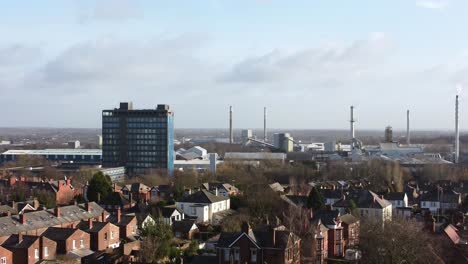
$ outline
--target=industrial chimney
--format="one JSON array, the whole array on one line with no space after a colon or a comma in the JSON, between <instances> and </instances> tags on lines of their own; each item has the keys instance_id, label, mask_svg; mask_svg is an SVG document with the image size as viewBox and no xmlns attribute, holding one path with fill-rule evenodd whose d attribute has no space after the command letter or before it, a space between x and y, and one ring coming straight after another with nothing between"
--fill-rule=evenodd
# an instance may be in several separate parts
<instances>
[{"instance_id":1,"label":"industrial chimney","mask_svg":"<svg viewBox=\"0 0 468 264\"><path fill-rule=\"evenodd\" d=\"M350 133L351 139L355 139L355 128L354 111L354 106L351 106L350 109Z\"/></svg>"},{"instance_id":2,"label":"industrial chimney","mask_svg":"<svg viewBox=\"0 0 468 264\"><path fill-rule=\"evenodd\" d=\"M455 108L455 150L454 163L458 163L459 161L459 120L459 97L460 96L456 95Z\"/></svg>"},{"instance_id":3,"label":"industrial chimney","mask_svg":"<svg viewBox=\"0 0 468 264\"><path fill-rule=\"evenodd\" d=\"M410 145L410 113L408 109L407 111L407 126L406 137L406 141L407 145Z\"/></svg>"},{"instance_id":4,"label":"industrial chimney","mask_svg":"<svg viewBox=\"0 0 468 264\"><path fill-rule=\"evenodd\" d=\"M268 141L267 140L267 110L265 106L264 108L264 142Z\"/></svg>"},{"instance_id":5,"label":"industrial chimney","mask_svg":"<svg viewBox=\"0 0 468 264\"><path fill-rule=\"evenodd\" d=\"M233 144L233 127L232 112L232 106L230 106L230 110L229 112L230 116L229 125L230 132L229 130L230 135L229 142L231 144Z\"/></svg>"}]
</instances>

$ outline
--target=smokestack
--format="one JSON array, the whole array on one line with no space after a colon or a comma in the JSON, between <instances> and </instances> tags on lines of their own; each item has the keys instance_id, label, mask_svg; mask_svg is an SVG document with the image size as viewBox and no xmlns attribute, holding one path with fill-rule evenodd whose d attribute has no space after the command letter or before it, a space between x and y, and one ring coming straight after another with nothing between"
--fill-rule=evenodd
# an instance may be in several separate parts
<instances>
[{"instance_id":1,"label":"smokestack","mask_svg":"<svg viewBox=\"0 0 468 264\"><path fill-rule=\"evenodd\" d=\"M229 124L230 134L229 143L232 144L233 144L233 127L232 112L232 106L230 106L230 112L229 110L230 117Z\"/></svg>"},{"instance_id":2,"label":"smokestack","mask_svg":"<svg viewBox=\"0 0 468 264\"><path fill-rule=\"evenodd\" d=\"M460 96L456 95L455 110L455 153L454 162L457 163L459 162L459 97Z\"/></svg>"},{"instance_id":3,"label":"smokestack","mask_svg":"<svg viewBox=\"0 0 468 264\"><path fill-rule=\"evenodd\" d=\"M267 110L265 106L264 108L264 142L268 141L267 140Z\"/></svg>"},{"instance_id":4,"label":"smokestack","mask_svg":"<svg viewBox=\"0 0 468 264\"><path fill-rule=\"evenodd\" d=\"M406 141L407 145L410 145L410 112L411 111L407 110L407 126Z\"/></svg>"},{"instance_id":5,"label":"smokestack","mask_svg":"<svg viewBox=\"0 0 468 264\"><path fill-rule=\"evenodd\" d=\"M354 111L354 106L351 106L350 109L350 133L351 139L355 139L355 128Z\"/></svg>"}]
</instances>

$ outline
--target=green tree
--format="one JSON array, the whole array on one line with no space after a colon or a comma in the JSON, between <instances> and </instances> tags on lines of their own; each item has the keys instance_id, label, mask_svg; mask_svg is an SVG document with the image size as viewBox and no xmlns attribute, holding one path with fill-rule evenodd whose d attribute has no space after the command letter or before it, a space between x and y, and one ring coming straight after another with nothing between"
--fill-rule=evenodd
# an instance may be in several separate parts
<instances>
[{"instance_id":1,"label":"green tree","mask_svg":"<svg viewBox=\"0 0 468 264\"><path fill-rule=\"evenodd\" d=\"M96 172L93 176L89 184L87 192L87 196L89 201L93 201L97 202L100 200L106 199L108 195L112 194L112 183L109 177L105 175L101 172Z\"/></svg>"},{"instance_id":2,"label":"green tree","mask_svg":"<svg viewBox=\"0 0 468 264\"><path fill-rule=\"evenodd\" d=\"M140 258L143 263L155 263L160 260L162 260L173 255L173 250L171 245L171 241L173 237L173 234L170 226L165 224L158 221L159 222L153 223L148 223L141 233L143 240L140 252Z\"/></svg>"},{"instance_id":3,"label":"green tree","mask_svg":"<svg viewBox=\"0 0 468 264\"><path fill-rule=\"evenodd\" d=\"M324 199L320 192L315 188L312 188L312 189L309 194L307 200L307 206L309 209L313 209L315 211L325 208Z\"/></svg>"}]
</instances>

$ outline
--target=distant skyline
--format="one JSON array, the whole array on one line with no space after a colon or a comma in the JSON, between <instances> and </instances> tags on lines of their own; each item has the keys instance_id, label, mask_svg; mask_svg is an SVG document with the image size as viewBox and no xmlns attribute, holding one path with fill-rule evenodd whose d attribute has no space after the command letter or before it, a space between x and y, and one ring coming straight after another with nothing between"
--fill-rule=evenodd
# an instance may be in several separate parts
<instances>
[{"instance_id":1,"label":"distant skyline","mask_svg":"<svg viewBox=\"0 0 468 264\"><path fill-rule=\"evenodd\" d=\"M411 130L454 130L454 101L458 86L468 86L468 37L466 33L468 0L358 0L354 1L322 0L313 1L253 0L160 1L156 0L43 0L39 1L6 1L0 4L0 77L0 127L71 127L101 128L101 110L116 108L121 101L132 101L135 108L154 108L158 104L169 104L175 113L175 128L227 128L229 105L234 106L234 128L261 128L263 124L263 106L268 107L268 127L296 129L349 129L349 105L356 106L357 129L383 130L389 124L397 131L406 129L406 110L411 109ZM461 91L460 124L462 130L468 130L468 87Z\"/></svg>"}]
</instances>

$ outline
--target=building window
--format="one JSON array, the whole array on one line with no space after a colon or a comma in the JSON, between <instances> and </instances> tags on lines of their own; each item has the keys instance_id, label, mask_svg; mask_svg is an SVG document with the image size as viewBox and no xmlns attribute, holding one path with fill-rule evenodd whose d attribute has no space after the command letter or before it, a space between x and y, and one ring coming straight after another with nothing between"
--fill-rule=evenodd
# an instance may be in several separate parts
<instances>
[{"instance_id":1,"label":"building window","mask_svg":"<svg viewBox=\"0 0 468 264\"><path fill-rule=\"evenodd\" d=\"M229 261L230 254L230 250L226 248L225 250L224 248L224 259L225 261Z\"/></svg>"},{"instance_id":2,"label":"building window","mask_svg":"<svg viewBox=\"0 0 468 264\"><path fill-rule=\"evenodd\" d=\"M257 262L257 249L251 249L251 260L249 261L253 262Z\"/></svg>"},{"instance_id":3,"label":"building window","mask_svg":"<svg viewBox=\"0 0 468 264\"><path fill-rule=\"evenodd\" d=\"M83 248L84 246L84 240L82 239L80 239L80 247Z\"/></svg>"},{"instance_id":4,"label":"building window","mask_svg":"<svg viewBox=\"0 0 468 264\"><path fill-rule=\"evenodd\" d=\"M6 258L7 257L1 257L0 260L0 264L6 264L7 263L6 260L7 262Z\"/></svg>"},{"instance_id":5,"label":"building window","mask_svg":"<svg viewBox=\"0 0 468 264\"><path fill-rule=\"evenodd\" d=\"M110 233L110 238L113 239L114 239L114 233L112 230Z\"/></svg>"},{"instance_id":6,"label":"building window","mask_svg":"<svg viewBox=\"0 0 468 264\"><path fill-rule=\"evenodd\" d=\"M39 249L35 249L35 259L39 259Z\"/></svg>"},{"instance_id":7,"label":"building window","mask_svg":"<svg viewBox=\"0 0 468 264\"><path fill-rule=\"evenodd\" d=\"M338 256L341 256L342 254L342 245L341 244L337 244L336 247L336 252Z\"/></svg>"},{"instance_id":8,"label":"building window","mask_svg":"<svg viewBox=\"0 0 468 264\"><path fill-rule=\"evenodd\" d=\"M235 261L239 261L240 257L239 248L235 248L234 251L234 259Z\"/></svg>"},{"instance_id":9,"label":"building window","mask_svg":"<svg viewBox=\"0 0 468 264\"><path fill-rule=\"evenodd\" d=\"M48 247L44 247L44 256L47 257L49 256Z\"/></svg>"},{"instance_id":10,"label":"building window","mask_svg":"<svg viewBox=\"0 0 468 264\"><path fill-rule=\"evenodd\" d=\"M341 237L341 231L343 231L339 229L337 230L336 231L336 240L341 240L342 235Z\"/></svg>"},{"instance_id":11,"label":"building window","mask_svg":"<svg viewBox=\"0 0 468 264\"><path fill-rule=\"evenodd\" d=\"M107 240L108 236L107 232L105 232L104 235L104 240Z\"/></svg>"},{"instance_id":12,"label":"building window","mask_svg":"<svg viewBox=\"0 0 468 264\"><path fill-rule=\"evenodd\" d=\"M72 249L76 249L76 240L73 240L72 243Z\"/></svg>"}]
</instances>

